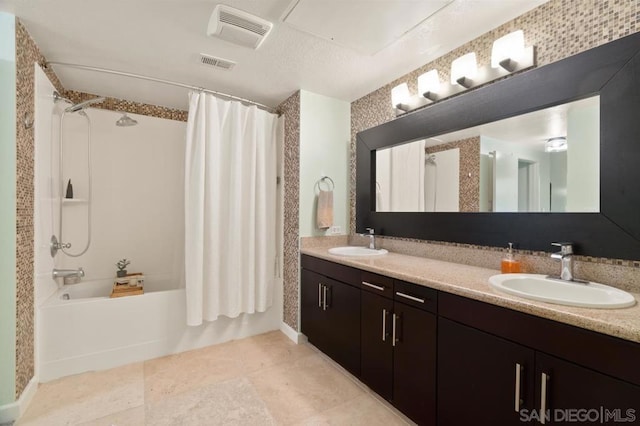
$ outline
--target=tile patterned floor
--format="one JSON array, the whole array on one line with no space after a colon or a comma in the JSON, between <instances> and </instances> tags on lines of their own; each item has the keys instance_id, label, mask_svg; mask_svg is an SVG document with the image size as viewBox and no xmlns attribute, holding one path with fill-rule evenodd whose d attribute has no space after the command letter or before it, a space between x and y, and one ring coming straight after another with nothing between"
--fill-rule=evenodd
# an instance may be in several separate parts
<instances>
[{"instance_id":1,"label":"tile patterned floor","mask_svg":"<svg viewBox=\"0 0 640 426\"><path fill-rule=\"evenodd\" d=\"M277 331L240 340L103 371L86 373L57 380L40 386L28 410L15 426L47 425L137 426L142 425L207 425L407 425L407 420L350 375L308 344L297 345Z\"/></svg>"}]
</instances>

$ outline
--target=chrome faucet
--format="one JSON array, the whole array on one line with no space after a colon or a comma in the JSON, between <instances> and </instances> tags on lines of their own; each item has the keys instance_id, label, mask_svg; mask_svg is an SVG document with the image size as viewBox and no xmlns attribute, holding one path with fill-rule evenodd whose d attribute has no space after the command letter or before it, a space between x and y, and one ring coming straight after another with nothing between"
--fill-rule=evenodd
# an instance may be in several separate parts
<instances>
[{"instance_id":1,"label":"chrome faucet","mask_svg":"<svg viewBox=\"0 0 640 426\"><path fill-rule=\"evenodd\" d=\"M367 228L365 229L369 232L367 233L362 233L358 235L363 236L368 236L369 238L369 248L374 250L376 249L375 242L375 232L373 228Z\"/></svg>"},{"instance_id":2,"label":"chrome faucet","mask_svg":"<svg viewBox=\"0 0 640 426\"><path fill-rule=\"evenodd\" d=\"M64 278L66 282L66 278L81 278L85 276L85 273L82 267L75 269L60 269L54 268L52 272L52 276L54 279L59 278Z\"/></svg>"},{"instance_id":3,"label":"chrome faucet","mask_svg":"<svg viewBox=\"0 0 640 426\"><path fill-rule=\"evenodd\" d=\"M561 261L561 273L559 278L564 281L576 281L573 276L573 243L569 242L555 242L551 245L560 247L560 251L556 253L551 253L551 258Z\"/></svg>"}]
</instances>

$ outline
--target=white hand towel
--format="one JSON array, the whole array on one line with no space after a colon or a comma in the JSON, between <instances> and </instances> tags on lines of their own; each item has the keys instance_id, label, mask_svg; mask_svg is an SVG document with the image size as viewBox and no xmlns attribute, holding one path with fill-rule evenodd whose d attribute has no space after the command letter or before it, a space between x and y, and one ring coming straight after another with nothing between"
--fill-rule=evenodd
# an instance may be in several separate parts
<instances>
[{"instance_id":1,"label":"white hand towel","mask_svg":"<svg viewBox=\"0 0 640 426\"><path fill-rule=\"evenodd\" d=\"M322 229L330 228L333 224L333 191L328 191L320 190L318 195L317 214L317 228Z\"/></svg>"}]
</instances>

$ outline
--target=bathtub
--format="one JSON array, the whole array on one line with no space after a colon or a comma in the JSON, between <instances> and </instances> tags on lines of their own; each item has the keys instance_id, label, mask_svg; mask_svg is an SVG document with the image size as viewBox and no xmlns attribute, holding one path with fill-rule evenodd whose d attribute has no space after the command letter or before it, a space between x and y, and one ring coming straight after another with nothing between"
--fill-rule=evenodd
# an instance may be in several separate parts
<instances>
[{"instance_id":1,"label":"bathtub","mask_svg":"<svg viewBox=\"0 0 640 426\"><path fill-rule=\"evenodd\" d=\"M113 279L89 281L63 286L42 304L38 313L38 377L40 382L46 382L57 378L88 371L105 369L210 345L278 329L281 323L281 304L275 305L266 312L240 316L234 319L223 317L198 327L186 327L186 292L175 281L146 275L143 295L109 298L113 283Z\"/></svg>"}]
</instances>

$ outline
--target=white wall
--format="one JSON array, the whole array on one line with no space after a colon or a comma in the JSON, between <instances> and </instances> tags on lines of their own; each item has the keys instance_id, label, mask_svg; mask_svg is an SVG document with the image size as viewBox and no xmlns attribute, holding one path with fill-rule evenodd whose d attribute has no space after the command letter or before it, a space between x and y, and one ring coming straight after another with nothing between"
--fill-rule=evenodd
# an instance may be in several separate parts
<instances>
[{"instance_id":1,"label":"white wall","mask_svg":"<svg viewBox=\"0 0 640 426\"><path fill-rule=\"evenodd\" d=\"M16 317L16 126L16 74L15 51L15 16L0 11L0 174L0 406L12 403L15 399L15 371ZM2 413L0 409L0 422L4 422Z\"/></svg>"},{"instance_id":2,"label":"white wall","mask_svg":"<svg viewBox=\"0 0 640 426\"><path fill-rule=\"evenodd\" d=\"M130 114L140 124L132 127L116 127L115 122L122 115L116 112L89 108L87 112L92 122L92 164L93 168L92 241L88 252L78 259L61 255L61 266L68 268L84 267L87 281L115 277L117 261L122 258L131 259L128 272L142 272L151 280L181 281L183 270L184 244L184 214L183 210L184 154L186 123L173 120ZM84 199L88 198L86 147L86 121L77 114L66 114L64 125L64 154L63 172L65 185L70 177L74 188L74 198ZM71 253L79 253L85 244L87 236L86 223L88 204L63 204L63 238L72 244Z\"/></svg>"},{"instance_id":3,"label":"white wall","mask_svg":"<svg viewBox=\"0 0 640 426\"><path fill-rule=\"evenodd\" d=\"M567 191L566 212L598 212L600 208L600 163L599 152L600 119L599 101L592 104L580 105L572 105L567 113Z\"/></svg>"},{"instance_id":4,"label":"white wall","mask_svg":"<svg viewBox=\"0 0 640 426\"><path fill-rule=\"evenodd\" d=\"M495 150L494 188L493 195L495 212L518 212L518 160L528 160L538 164L539 188L538 196L540 211L545 212L549 211L549 185L550 167L548 154L542 149L536 149L518 145L517 141L504 141L481 135L481 155L487 155ZM481 182L481 187L485 184Z\"/></svg>"},{"instance_id":5,"label":"white wall","mask_svg":"<svg viewBox=\"0 0 640 426\"><path fill-rule=\"evenodd\" d=\"M324 175L331 177L335 184L334 195L334 226L339 226L343 234L348 232L349 214L349 158L350 124L350 103L301 90L300 99L300 208L299 215L300 237L309 236L325 235L326 231L316 228L316 219L317 191L314 187L315 183Z\"/></svg>"}]
</instances>

